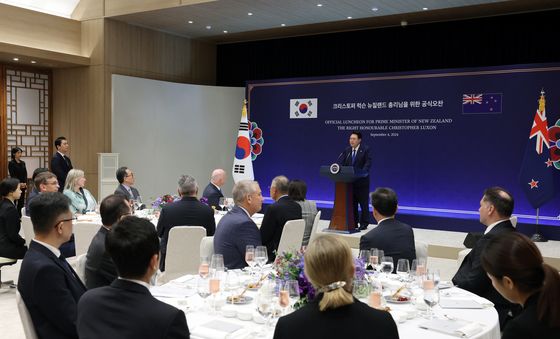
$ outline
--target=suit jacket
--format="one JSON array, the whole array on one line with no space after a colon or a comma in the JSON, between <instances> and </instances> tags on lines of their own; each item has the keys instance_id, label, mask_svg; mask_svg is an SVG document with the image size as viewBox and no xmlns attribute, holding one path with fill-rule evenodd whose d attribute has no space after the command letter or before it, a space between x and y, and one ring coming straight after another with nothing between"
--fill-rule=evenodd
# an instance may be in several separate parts
<instances>
[{"instance_id":1,"label":"suit jacket","mask_svg":"<svg viewBox=\"0 0 560 339\"><path fill-rule=\"evenodd\" d=\"M211 183L209 183L204 190L203 194L202 196L208 199L208 204L210 207L214 206L216 210L221 210L221 208L219 205L219 199L224 196L221 190L219 190L216 186Z\"/></svg>"},{"instance_id":2,"label":"suit jacket","mask_svg":"<svg viewBox=\"0 0 560 339\"><path fill-rule=\"evenodd\" d=\"M247 266L245 259L246 245L261 246L261 235L257 226L242 208L236 206L230 211L219 221L214 238L214 253L223 254L224 264L228 269L237 269Z\"/></svg>"},{"instance_id":3,"label":"suit jacket","mask_svg":"<svg viewBox=\"0 0 560 339\"><path fill-rule=\"evenodd\" d=\"M502 339L523 339L530 338L549 339L558 338L558 334L560 333L560 327L552 328L544 322L538 320L538 313L537 309L540 293L537 292L528 298L521 313L507 323L502 334Z\"/></svg>"},{"instance_id":4,"label":"suit jacket","mask_svg":"<svg viewBox=\"0 0 560 339\"><path fill-rule=\"evenodd\" d=\"M185 315L181 310L155 299L146 287L134 282L120 279L114 281L111 285L91 290L85 293L78 304L78 311L77 328L80 339L117 338L126 339L148 338L153 339L162 338L189 338L190 334Z\"/></svg>"},{"instance_id":5,"label":"suit jacket","mask_svg":"<svg viewBox=\"0 0 560 339\"><path fill-rule=\"evenodd\" d=\"M501 327L503 326L507 318L508 312L517 308L514 304L510 303L497 292L492 285L491 281L482 267L480 257L489 240L506 232L513 232L515 231L509 219L501 222L493 227L488 233L483 235L477 242L475 246L465 258L452 280L455 285L487 299L494 303L496 309L499 315Z\"/></svg>"},{"instance_id":6,"label":"suit jacket","mask_svg":"<svg viewBox=\"0 0 560 339\"><path fill-rule=\"evenodd\" d=\"M62 192L65 184L66 178L68 173L73 167L70 158L66 156L64 157L57 151L53 156L51 160L51 170L57 177L59 184L59 191ZM67 161L64 159L66 157Z\"/></svg>"},{"instance_id":7,"label":"suit jacket","mask_svg":"<svg viewBox=\"0 0 560 339\"><path fill-rule=\"evenodd\" d=\"M140 195L138 190L134 187L130 187L131 193L132 191L132 196L130 195L128 191L124 186L125 185L120 184L116 189L114 193L115 194L120 194L125 196L130 200L137 200Z\"/></svg>"},{"instance_id":8,"label":"suit jacket","mask_svg":"<svg viewBox=\"0 0 560 339\"><path fill-rule=\"evenodd\" d=\"M358 339L368 339L372 338L395 339L399 339L397 327L390 313L374 309L354 298L354 303L334 309L330 309L323 311L319 310L318 300L313 301L294 312L278 319L274 334L274 339L312 338L331 339L347 338Z\"/></svg>"},{"instance_id":9,"label":"suit jacket","mask_svg":"<svg viewBox=\"0 0 560 339\"><path fill-rule=\"evenodd\" d=\"M46 339L78 338L76 327L77 305L78 301L86 289L75 273L58 258L46 247L32 240L29 248L22 262L18 282L18 289L26 305L39 338Z\"/></svg>"},{"instance_id":10,"label":"suit jacket","mask_svg":"<svg viewBox=\"0 0 560 339\"><path fill-rule=\"evenodd\" d=\"M109 232L106 228L102 226L93 238L87 252L85 266L85 284L88 289L110 285L117 277L117 270L111 258L105 248L105 242L106 236Z\"/></svg>"},{"instance_id":11,"label":"suit jacket","mask_svg":"<svg viewBox=\"0 0 560 339\"><path fill-rule=\"evenodd\" d=\"M269 261L272 261L276 258L274 253L278 248L284 225L288 220L302 219L302 209L300 205L288 196L284 196L268 207L264 215L260 231L263 245L267 247Z\"/></svg>"},{"instance_id":12,"label":"suit jacket","mask_svg":"<svg viewBox=\"0 0 560 339\"><path fill-rule=\"evenodd\" d=\"M20 218L16 206L9 199L2 199L0 202L0 256L3 257L15 259L22 259L27 249L25 245L25 241L19 234L21 226Z\"/></svg>"},{"instance_id":13,"label":"suit jacket","mask_svg":"<svg viewBox=\"0 0 560 339\"><path fill-rule=\"evenodd\" d=\"M416 257L414 235L412 228L408 225L392 218L383 221L370 231L360 238L360 250L368 250L372 248L382 249L385 256L389 256L393 257L395 268L399 258L408 259L410 264Z\"/></svg>"},{"instance_id":14,"label":"suit jacket","mask_svg":"<svg viewBox=\"0 0 560 339\"><path fill-rule=\"evenodd\" d=\"M348 146L339 157L338 164L342 166L353 166L355 170L367 173L366 177L356 180L354 183L355 186L364 185L369 185L369 173L371 165L371 157L370 150L369 146L365 145L361 143L358 149L355 159L354 164L352 164L352 147Z\"/></svg>"},{"instance_id":15,"label":"suit jacket","mask_svg":"<svg viewBox=\"0 0 560 339\"><path fill-rule=\"evenodd\" d=\"M158 235L161 239L161 254L160 267L163 272L165 268L165 259L167 243L170 230L175 226L201 226L205 228L207 232L207 236L213 236L216 228L215 226L214 211L208 206L202 203L195 197L190 197L184 196L181 200L166 206L162 209L157 226L157 231Z\"/></svg>"}]
</instances>

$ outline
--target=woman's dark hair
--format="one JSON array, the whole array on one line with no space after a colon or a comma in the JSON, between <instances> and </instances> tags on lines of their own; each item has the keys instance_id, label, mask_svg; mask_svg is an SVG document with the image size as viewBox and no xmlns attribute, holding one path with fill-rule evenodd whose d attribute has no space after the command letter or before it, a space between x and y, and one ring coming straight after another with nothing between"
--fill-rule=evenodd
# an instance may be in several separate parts
<instances>
[{"instance_id":1,"label":"woman's dark hair","mask_svg":"<svg viewBox=\"0 0 560 339\"><path fill-rule=\"evenodd\" d=\"M8 195L10 193L16 191L17 187L20 182L17 178L15 178L9 177L11 178L6 178L0 182L0 197L4 197Z\"/></svg>"},{"instance_id":2,"label":"woman's dark hair","mask_svg":"<svg viewBox=\"0 0 560 339\"><path fill-rule=\"evenodd\" d=\"M288 192L288 196L292 199L296 201L303 201L306 199L307 187L305 182L301 180L297 179L296 179L289 181Z\"/></svg>"},{"instance_id":3,"label":"woman's dark hair","mask_svg":"<svg viewBox=\"0 0 560 339\"><path fill-rule=\"evenodd\" d=\"M15 155L19 150L19 152L23 152L23 150L21 148L17 147L13 147L11 150L11 159L14 160L15 160Z\"/></svg>"},{"instance_id":4,"label":"woman's dark hair","mask_svg":"<svg viewBox=\"0 0 560 339\"><path fill-rule=\"evenodd\" d=\"M538 320L545 322L551 327L560 327L560 321L560 281L560 276L557 270L543 262L543 258L538 248L529 238L517 232L509 232L509 233L491 238L481 255L481 263L486 272L499 280L505 276L509 277L520 292L529 294L540 292L537 309Z\"/></svg>"}]
</instances>

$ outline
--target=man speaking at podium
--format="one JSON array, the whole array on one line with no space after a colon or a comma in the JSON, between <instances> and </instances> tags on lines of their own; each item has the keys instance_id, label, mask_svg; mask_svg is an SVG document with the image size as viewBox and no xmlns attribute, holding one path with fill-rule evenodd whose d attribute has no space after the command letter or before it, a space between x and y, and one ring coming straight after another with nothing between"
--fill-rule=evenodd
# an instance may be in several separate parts
<instances>
[{"instance_id":1,"label":"man speaking at podium","mask_svg":"<svg viewBox=\"0 0 560 339\"><path fill-rule=\"evenodd\" d=\"M369 209L369 186L370 182L369 175L369 171L371 164L371 157L369 147L361 144L362 138L362 133L355 131L350 134L349 142L350 146L345 149L338 159L337 163L342 166L353 166L356 173L357 172L366 172L368 176L356 180L353 184L353 204L355 224L357 228L359 223L359 229L364 231L368 227L370 218ZM358 218L358 203L361 208L361 214Z\"/></svg>"}]
</instances>

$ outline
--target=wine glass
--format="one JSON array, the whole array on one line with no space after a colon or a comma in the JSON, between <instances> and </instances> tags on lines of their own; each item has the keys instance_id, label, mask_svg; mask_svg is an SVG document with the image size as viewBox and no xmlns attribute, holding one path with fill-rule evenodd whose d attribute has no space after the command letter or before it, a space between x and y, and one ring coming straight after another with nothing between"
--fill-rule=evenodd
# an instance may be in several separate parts
<instances>
[{"instance_id":1,"label":"wine glass","mask_svg":"<svg viewBox=\"0 0 560 339\"><path fill-rule=\"evenodd\" d=\"M234 209L232 208L235 206L234 199L232 198L226 198L226 206L228 210Z\"/></svg>"},{"instance_id":2,"label":"wine glass","mask_svg":"<svg viewBox=\"0 0 560 339\"><path fill-rule=\"evenodd\" d=\"M380 249L377 250L378 263L375 268L375 269L377 272L381 272L382 270L382 259L384 256L384 251Z\"/></svg>"},{"instance_id":3,"label":"wine glass","mask_svg":"<svg viewBox=\"0 0 560 339\"><path fill-rule=\"evenodd\" d=\"M370 255L370 250L360 250L359 253L359 257L362 261L364 265L364 269L368 270L367 269L368 263L369 263Z\"/></svg>"},{"instance_id":4,"label":"wine glass","mask_svg":"<svg viewBox=\"0 0 560 339\"><path fill-rule=\"evenodd\" d=\"M379 263L379 257L378 252L379 250L375 248L370 249L369 265L373 268L371 269L376 270L377 266Z\"/></svg>"},{"instance_id":5,"label":"wine glass","mask_svg":"<svg viewBox=\"0 0 560 339\"><path fill-rule=\"evenodd\" d=\"M294 304L298 301L300 296L299 289L299 283L295 280L287 280L281 287L279 298L279 303L283 310L283 315L286 311L288 306L293 310Z\"/></svg>"},{"instance_id":6,"label":"wine glass","mask_svg":"<svg viewBox=\"0 0 560 339\"><path fill-rule=\"evenodd\" d=\"M396 272L397 272L398 277L399 275L401 281L406 281L408 278L410 269L409 267L409 263L408 259L406 259L400 258L402 259L398 259Z\"/></svg>"},{"instance_id":7,"label":"wine glass","mask_svg":"<svg viewBox=\"0 0 560 339\"><path fill-rule=\"evenodd\" d=\"M245 260L249 266L250 268L250 270L249 270L251 277L253 274L253 269L256 264L257 264L255 260L255 247L252 245L247 245L246 248L245 256Z\"/></svg>"},{"instance_id":8,"label":"wine glass","mask_svg":"<svg viewBox=\"0 0 560 339\"><path fill-rule=\"evenodd\" d=\"M372 279L370 282L369 306L375 308L379 308L382 306L382 302L381 298L383 294L383 288L381 282L377 279Z\"/></svg>"},{"instance_id":9,"label":"wine glass","mask_svg":"<svg viewBox=\"0 0 560 339\"><path fill-rule=\"evenodd\" d=\"M224 263L222 254L213 254L211 260L210 269L210 273L211 277L215 277L219 280L221 278L225 271Z\"/></svg>"},{"instance_id":10,"label":"wine glass","mask_svg":"<svg viewBox=\"0 0 560 339\"><path fill-rule=\"evenodd\" d=\"M206 298L211 294L210 292L209 279L200 277L198 280L197 287L197 291L198 295L202 298L204 302L203 305L205 305Z\"/></svg>"},{"instance_id":11,"label":"wine glass","mask_svg":"<svg viewBox=\"0 0 560 339\"><path fill-rule=\"evenodd\" d=\"M220 280L218 276L216 275L212 275L208 281L209 285L209 292L212 294L213 298L212 302L213 306L213 311L217 313L217 305L216 296L220 291Z\"/></svg>"},{"instance_id":12,"label":"wine glass","mask_svg":"<svg viewBox=\"0 0 560 339\"><path fill-rule=\"evenodd\" d=\"M222 211L223 211L225 206L226 206L226 199L228 199L224 197L220 197L219 200L219 205Z\"/></svg>"},{"instance_id":13,"label":"wine glass","mask_svg":"<svg viewBox=\"0 0 560 339\"><path fill-rule=\"evenodd\" d=\"M433 312L432 307L436 306L439 301L439 289L435 285L433 279L433 275L426 274L426 278L422 283L424 295L423 298L424 302L428 305L428 309L426 315L427 319L433 319Z\"/></svg>"},{"instance_id":14,"label":"wine glass","mask_svg":"<svg viewBox=\"0 0 560 339\"><path fill-rule=\"evenodd\" d=\"M141 196L137 196L135 199L136 207L139 211L140 210L142 209L142 205L143 205Z\"/></svg>"},{"instance_id":15,"label":"wine glass","mask_svg":"<svg viewBox=\"0 0 560 339\"><path fill-rule=\"evenodd\" d=\"M240 287L240 281L238 276L236 272L232 271L228 271L226 276L225 285L225 290L228 292L231 303L234 304L235 298L238 294L239 296L238 291Z\"/></svg>"},{"instance_id":16,"label":"wine glass","mask_svg":"<svg viewBox=\"0 0 560 339\"><path fill-rule=\"evenodd\" d=\"M262 275L263 266L264 266L268 260L267 250L266 246L257 246L255 249L255 260L256 264L260 269L261 277Z\"/></svg>"},{"instance_id":17,"label":"wine glass","mask_svg":"<svg viewBox=\"0 0 560 339\"><path fill-rule=\"evenodd\" d=\"M368 282L364 280L354 280L353 285L353 295L358 299L363 299L368 298L370 290L370 287Z\"/></svg>"},{"instance_id":18,"label":"wine glass","mask_svg":"<svg viewBox=\"0 0 560 339\"><path fill-rule=\"evenodd\" d=\"M203 278L207 278L207 277L209 273L209 268L208 257L201 257L200 263L198 271L200 277Z\"/></svg>"},{"instance_id":19,"label":"wine glass","mask_svg":"<svg viewBox=\"0 0 560 339\"><path fill-rule=\"evenodd\" d=\"M387 277L393 272L394 266L393 258L390 256L383 256L381 262L381 268L382 272L384 272Z\"/></svg>"}]
</instances>

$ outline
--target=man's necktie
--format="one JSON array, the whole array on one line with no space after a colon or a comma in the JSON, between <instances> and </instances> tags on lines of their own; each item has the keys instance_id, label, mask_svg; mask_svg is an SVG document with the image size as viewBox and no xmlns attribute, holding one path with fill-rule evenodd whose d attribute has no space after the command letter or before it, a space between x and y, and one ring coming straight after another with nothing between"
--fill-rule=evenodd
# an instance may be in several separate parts
<instances>
[{"instance_id":1,"label":"man's necktie","mask_svg":"<svg viewBox=\"0 0 560 339\"><path fill-rule=\"evenodd\" d=\"M77 275L77 273L73 270L68 262L67 262L65 257L61 254L58 258L61 263L66 271L76 279L79 281L81 281Z\"/></svg>"},{"instance_id":2,"label":"man's necktie","mask_svg":"<svg viewBox=\"0 0 560 339\"><path fill-rule=\"evenodd\" d=\"M356 155L356 151L357 150L353 149L352 154L352 165L354 164Z\"/></svg>"}]
</instances>

